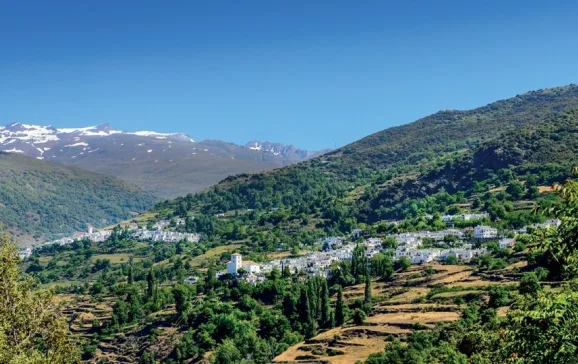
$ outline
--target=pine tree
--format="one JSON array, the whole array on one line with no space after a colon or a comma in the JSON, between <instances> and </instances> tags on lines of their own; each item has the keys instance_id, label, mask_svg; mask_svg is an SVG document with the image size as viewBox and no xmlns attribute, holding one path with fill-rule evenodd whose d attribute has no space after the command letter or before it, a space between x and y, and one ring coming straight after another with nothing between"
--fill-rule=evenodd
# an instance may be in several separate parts
<instances>
[{"instance_id":1,"label":"pine tree","mask_svg":"<svg viewBox=\"0 0 578 364\"><path fill-rule=\"evenodd\" d=\"M321 325L325 327L328 327L330 323L330 313L329 296L329 292L326 279L324 280L321 287Z\"/></svg>"},{"instance_id":2,"label":"pine tree","mask_svg":"<svg viewBox=\"0 0 578 364\"><path fill-rule=\"evenodd\" d=\"M337 295L337 299L335 311L335 326L339 326L343 325L345 321L344 312L343 294L342 289L343 288L339 287Z\"/></svg>"},{"instance_id":3,"label":"pine tree","mask_svg":"<svg viewBox=\"0 0 578 364\"><path fill-rule=\"evenodd\" d=\"M366 274L365 279L365 290L364 301L367 305L368 304L371 302L371 284L370 275L368 274Z\"/></svg>"}]
</instances>

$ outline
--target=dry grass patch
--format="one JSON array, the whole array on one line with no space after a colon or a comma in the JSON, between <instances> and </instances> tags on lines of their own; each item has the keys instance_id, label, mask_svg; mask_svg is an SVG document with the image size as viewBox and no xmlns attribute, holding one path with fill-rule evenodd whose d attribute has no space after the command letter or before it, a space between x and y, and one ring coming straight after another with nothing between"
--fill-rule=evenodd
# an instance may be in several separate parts
<instances>
[{"instance_id":1,"label":"dry grass patch","mask_svg":"<svg viewBox=\"0 0 578 364\"><path fill-rule=\"evenodd\" d=\"M393 303L411 303L415 300L427 296L431 288L423 287L411 287L408 291L398 295L396 295L384 302Z\"/></svg>"},{"instance_id":2,"label":"dry grass patch","mask_svg":"<svg viewBox=\"0 0 578 364\"><path fill-rule=\"evenodd\" d=\"M528 262L526 261L520 261L507 266L507 267L504 268L504 270L509 270L525 268L528 264Z\"/></svg>"},{"instance_id":3,"label":"dry grass patch","mask_svg":"<svg viewBox=\"0 0 578 364\"><path fill-rule=\"evenodd\" d=\"M394 313L378 314L367 318L366 323L370 324L402 326L407 325L420 324L426 326L430 326L437 323L455 321L459 319L459 312L422 312L400 313Z\"/></svg>"},{"instance_id":4,"label":"dry grass patch","mask_svg":"<svg viewBox=\"0 0 578 364\"><path fill-rule=\"evenodd\" d=\"M337 364L353 364L358 361L364 361L371 354L383 351L389 335L408 335L412 330L387 325L379 326L360 325L362 326L355 326L336 328L324 332L305 342L299 343L291 347L286 351L275 358L272 362L281 363L318 362ZM310 358L301 360L297 358L304 358L306 357Z\"/></svg>"},{"instance_id":5,"label":"dry grass patch","mask_svg":"<svg viewBox=\"0 0 578 364\"><path fill-rule=\"evenodd\" d=\"M489 281L480 279L476 279L476 280L457 282L447 285L447 287L454 288L458 287L471 288L482 288L497 285L506 285L506 286L519 284L518 282L512 281Z\"/></svg>"},{"instance_id":6,"label":"dry grass patch","mask_svg":"<svg viewBox=\"0 0 578 364\"><path fill-rule=\"evenodd\" d=\"M91 257L91 262L94 262L99 259L101 260L106 259L104 260L109 260L111 264L116 264L129 263L131 255L133 258L133 262L137 262L141 260L141 258L135 257L131 254L125 253L116 253L114 254L101 254L95 255Z\"/></svg>"},{"instance_id":7,"label":"dry grass patch","mask_svg":"<svg viewBox=\"0 0 578 364\"><path fill-rule=\"evenodd\" d=\"M203 254L198 256L191 259L190 262L193 267L198 267L208 260L218 258L222 254L226 252L234 253L242 244L232 244L230 245L220 246L208 250Z\"/></svg>"}]
</instances>

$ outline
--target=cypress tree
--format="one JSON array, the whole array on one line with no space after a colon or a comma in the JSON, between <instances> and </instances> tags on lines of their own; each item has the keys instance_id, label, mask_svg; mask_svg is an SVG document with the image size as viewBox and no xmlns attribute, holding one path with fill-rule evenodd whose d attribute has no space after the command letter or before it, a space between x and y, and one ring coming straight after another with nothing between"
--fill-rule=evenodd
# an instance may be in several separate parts
<instances>
[{"instance_id":1,"label":"cypress tree","mask_svg":"<svg viewBox=\"0 0 578 364\"><path fill-rule=\"evenodd\" d=\"M343 325L345 321L344 312L343 294L341 286L338 289L336 306L335 311L335 326L339 326Z\"/></svg>"},{"instance_id":2,"label":"cypress tree","mask_svg":"<svg viewBox=\"0 0 578 364\"><path fill-rule=\"evenodd\" d=\"M286 317L290 319L292 318L293 314L297 311L296 308L296 301L294 297L291 293L286 293L283 299L283 312Z\"/></svg>"},{"instance_id":3,"label":"cypress tree","mask_svg":"<svg viewBox=\"0 0 578 364\"><path fill-rule=\"evenodd\" d=\"M311 317L311 311L309 303L309 299L307 287L303 286L300 292L299 307L300 322L305 323L309 322L309 318Z\"/></svg>"},{"instance_id":4,"label":"cypress tree","mask_svg":"<svg viewBox=\"0 0 578 364\"><path fill-rule=\"evenodd\" d=\"M366 274L365 279L365 294L364 301L367 305L368 304L371 302L371 284L370 275L368 274Z\"/></svg>"},{"instance_id":5,"label":"cypress tree","mask_svg":"<svg viewBox=\"0 0 578 364\"><path fill-rule=\"evenodd\" d=\"M282 277L285 278L290 278L291 276L291 274L289 266L285 266L283 269L282 273Z\"/></svg>"},{"instance_id":6,"label":"cypress tree","mask_svg":"<svg viewBox=\"0 0 578 364\"><path fill-rule=\"evenodd\" d=\"M147 276L147 298L150 299L154 296L154 291L155 285L154 276L152 268L151 268L148 273Z\"/></svg>"},{"instance_id":7,"label":"cypress tree","mask_svg":"<svg viewBox=\"0 0 578 364\"><path fill-rule=\"evenodd\" d=\"M325 326L330 326L330 313L329 296L329 292L326 279L322 282L321 291L321 322L322 326L327 327Z\"/></svg>"},{"instance_id":8,"label":"cypress tree","mask_svg":"<svg viewBox=\"0 0 578 364\"><path fill-rule=\"evenodd\" d=\"M128 284L132 285L134 282L133 272L132 269L132 265L129 265L128 272L128 276L127 278Z\"/></svg>"}]
</instances>

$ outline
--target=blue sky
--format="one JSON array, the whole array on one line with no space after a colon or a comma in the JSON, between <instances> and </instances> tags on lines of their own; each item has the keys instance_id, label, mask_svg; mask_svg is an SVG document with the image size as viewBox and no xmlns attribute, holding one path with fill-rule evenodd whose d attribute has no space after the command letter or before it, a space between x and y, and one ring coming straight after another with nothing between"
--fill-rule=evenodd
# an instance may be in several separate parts
<instances>
[{"instance_id":1,"label":"blue sky","mask_svg":"<svg viewBox=\"0 0 578 364\"><path fill-rule=\"evenodd\" d=\"M240 143L254 139L284 142L311 149L340 146L387 127L404 124L443 109L468 109L534 89L578 83L578 1L339 1L268 1L142 1L31 1L4 0L0 2L0 124L17 121L66 127L85 126L108 122L119 129L187 133L196 139L219 139Z\"/></svg>"}]
</instances>

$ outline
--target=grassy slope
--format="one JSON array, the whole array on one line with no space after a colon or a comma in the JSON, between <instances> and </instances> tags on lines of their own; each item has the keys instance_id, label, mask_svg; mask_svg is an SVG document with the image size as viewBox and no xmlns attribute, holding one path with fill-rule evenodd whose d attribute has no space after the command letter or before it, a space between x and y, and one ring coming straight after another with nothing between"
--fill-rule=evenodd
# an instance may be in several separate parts
<instances>
[{"instance_id":1,"label":"grassy slope","mask_svg":"<svg viewBox=\"0 0 578 364\"><path fill-rule=\"evenodd\" d=\"M154 202L153 197L134 186L123 182L118 179L19 155L0 153L0 219L5 229L12 233L19 242L29 242L30 240L83 230L90 224L100 227L130 216L131 212L140 212L150 207Z\"/></svg>"}]
</instances>

